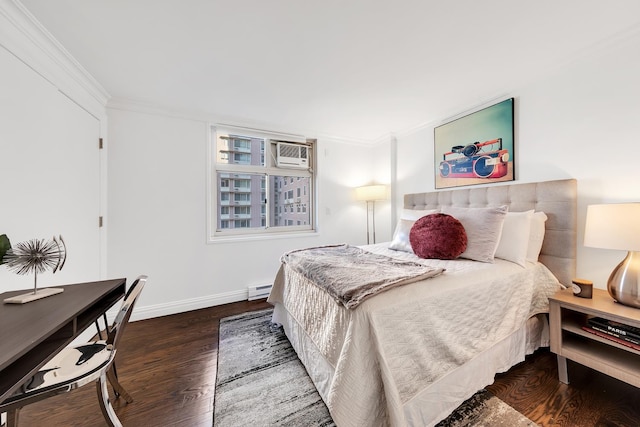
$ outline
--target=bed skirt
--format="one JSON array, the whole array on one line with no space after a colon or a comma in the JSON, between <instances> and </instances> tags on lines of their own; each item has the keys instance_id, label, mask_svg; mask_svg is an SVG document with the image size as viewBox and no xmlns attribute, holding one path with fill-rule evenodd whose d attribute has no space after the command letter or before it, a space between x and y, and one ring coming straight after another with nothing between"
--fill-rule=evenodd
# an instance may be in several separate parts
<instances>
[{"instance_id":1,"label":"bed skirt","mask_svg":"<svg viewBox=\"0 0 640 427\"><path fill-rule=\"evenodd\" d=\"M446 374L421 391L404 405L403 409L407 426L432 426L448 416L452 411L476 392L494 381L495 374L505 372L513 366L523 361L526 355L533 353L537 348L549 346L549 328L546 314L540 314L530 318L524 326L493 346L487 349L463 365ZM286 334L325 403L333 381L334 369L331 365L321 354L296 320L290 315L282 304L276 303L274 307L273 322L283 325Z\"/></svg>"}]
</instances>

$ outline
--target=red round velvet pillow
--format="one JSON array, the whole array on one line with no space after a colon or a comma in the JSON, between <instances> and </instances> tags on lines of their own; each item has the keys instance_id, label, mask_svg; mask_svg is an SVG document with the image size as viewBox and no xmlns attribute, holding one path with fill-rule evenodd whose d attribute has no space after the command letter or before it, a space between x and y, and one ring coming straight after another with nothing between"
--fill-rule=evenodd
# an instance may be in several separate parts
<instances>
[{"instance_id":1,"label":"red round velvet pillow","mask_svg":"<svg viewBox=\"0 0 640 427\"><path fill-rule=\"evenodd\" d=\"M415 222L410 231L409 239L413 250L416 255L422 258L431 259L455 259L466 250L467 244L467 236L463 225L455 218L446 214L438 213L424 216Z\"/></svg>"}]
</instances>

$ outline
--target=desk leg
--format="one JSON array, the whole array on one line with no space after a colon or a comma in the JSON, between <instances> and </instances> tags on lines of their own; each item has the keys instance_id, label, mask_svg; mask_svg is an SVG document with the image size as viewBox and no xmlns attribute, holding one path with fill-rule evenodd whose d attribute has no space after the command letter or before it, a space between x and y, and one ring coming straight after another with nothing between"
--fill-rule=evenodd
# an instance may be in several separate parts
<instances>
[{"instance_id":1,"label":"desk leg","mask_svg":"<svg viewBox=\"0 0 640 427\"><path fill-rule=\"evenodd\" d=\"M565 384L569 384L567 366L567 362L566 358L559 355L558 354L557 358L559 381Z\"/></svg>"}]
</instances>

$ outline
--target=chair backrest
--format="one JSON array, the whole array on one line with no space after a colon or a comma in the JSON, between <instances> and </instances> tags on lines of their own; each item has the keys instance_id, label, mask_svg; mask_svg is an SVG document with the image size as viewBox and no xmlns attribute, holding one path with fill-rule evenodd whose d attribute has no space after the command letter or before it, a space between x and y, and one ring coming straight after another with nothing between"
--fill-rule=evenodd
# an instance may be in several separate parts
<instances>
[{"instance_id":1,"label":"chair backrest","mask_svg":"<svg viewBox=\"0 0 640 427\"><path fill-rule=\"evenodd\" d=\"M119 341L128 322L133 310L133 308L147 281L147 276L141 275L133 282L126 294L124 300L118 313L108 333L107 339L106 343L116 348Z\"/></svg>"}]
</instances>

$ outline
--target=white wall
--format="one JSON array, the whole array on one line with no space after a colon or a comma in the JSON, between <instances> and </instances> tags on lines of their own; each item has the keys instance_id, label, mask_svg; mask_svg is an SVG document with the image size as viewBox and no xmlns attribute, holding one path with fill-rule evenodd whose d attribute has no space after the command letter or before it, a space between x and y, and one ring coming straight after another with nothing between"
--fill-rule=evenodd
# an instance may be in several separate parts
<instances>
[{"instance_id":1,"label":"white wall","mask_svg":"<svg viewBox=\"0 0 640 427\"><path fill-rule=\"evenodd\" d=\"M38 274L38 286L74 283L99 279L104 265L101 234L98 224L102 206L101 181L101 155L98 149L98 143L105 114L103 90L53 42L12 2L0 2L0 160L2 173L0 199L0 234L7 234L13 244L32 239L50 239L55 235L63 235L68 249L68 257L63 269L54 275L50 271ZM33 284L33 274L20 276L8 271L3 265L0 269L0 291L31 288Z\"/></svg>"},{"instance_id":2,"label":"white wall","mask_svg":"<svg viewBox=\"0 0 640 427\"><path fill-rule=\"evenodd\" d=\"M395 208L393 196L394 188L392 184L392 167L395 154L395 146L392 136L378 141L374 146L367 149L373 156L370 174L373 178L374 183L383 184L388 185L388 200L376 201L375 208L376 242L379 243L391 240L393 231L395 227Z\"/></svg>"},{"instance_id":3,"label":"white wall","mask_svg":"<svg viewBox=\"0 0 640 427\"><path fill-rule=\"evenodd\" d=\"M382 161L370 147L325 138L318 140L318 202L319 232L313 236L214 244L206 244L206 187L207 121L115 108L109 110L109 127L105 107L109 96L30 15L20 4L0 0L0 67L2 94L0 101L0 159L3 163L3 197L0 203L0 233L6 233L15 242L62 232L69 244L69 258L63 272L54 276L40 275L42 285L119 277L133 278L143 272L151 278L137 308L136 318L170 313L243 299L248 285L270 283L277 271L279 255L294 248L342 242L362 245L366 242L365 205L354 200L353 187L387 176L388 162ZM31 277L20 277L0 267L0 291L29 287ZM107 148L98 154L97 139L104 137ZM97 225L98 215L105 215L105 226L99 232Z\"/></svg>"},{"instance_id":4,"label":"white wall","mask_svg":"<svg viewBox=\"0 0 640 427\"><path fill-rule=\"evenodd\" d=\"M625 252L586 248L582 244L587 204L629 201L640 201L640 166L634 151L640 132L640 86L637 81L640 74L640 35L636 34L614 46L604 46L568 64L553 70L538 80L520 88L505 88L516 100L516 181L529 182L568 178L576 178L578 182L578 257L577 276L593 280L596 287L605 288L609 273L624 256ZM418 131L398 137L397 193L400 208L402 194L434 190L433 127L426 127Z\"/></svg>"},{"instance_id":5,"label":"white wall","mask_svg":"<svg viewBox=\"0 0 640 427\"><path fill-rule=\"evenodd\" d=\"M113 107L108 110L109 124L108 198L101 193L101 213L107 200L108 267L97 273L95 266L64 267L74 273L64 279L91 276L132 278L143 272L151 278L139 307L151 315L169 313L242 299L248 285L270 283L276 271L280 254L294 248L340 242L363 244L366 239L364 203L354 201L352 188L372 181L390 183L395 172L394 200L376 203L378 241L390 239L396 210L402 206L403 193L433 190L433 129L429 127L397 136L368 147L325 138L318 141L319 234L307 237L206 244L206 166L207 122L199 118L181 118L157 112L143 112ZM550 70L545 76L520 88L504 88L506 95L516 97L516 180L525 182L573 177L579 180L579 225L578 276L593 279L602 288L609 273L624 253L581 247L586 204L638 200L640 171L635 158L635 139L640 133L640 85L636 84L640 71L640 35L636 34ZM62 160L71 160L75 165L94 163L93 154L78 154L69 143L64 129L54 128L42 139L33 137L33 130L50 111L65 112L52 120L69 128L94 120L105 138L104 106L108 96L49 36L31 27L26 16L11 2L0 2L0 44L5 51L0 61L0 81L9 88L17 75L27 80L36 75L39 82L18 98L0 97L0 107L13 124L19 123L26 131L1 136L2 163L13 162L21 172L34 166L43 177L29 179L28 186L9 175L2 184L12 186L14 198L1 200L3 209L10 203L22 210L26 219L42 208L43 227L34 225L36 220L14 221L22 214L17 211L0 217L0 234L20 230L14 238L21 240L43 233L82 234L80 226L69 225L68 233L45 210L63 208L69 212L87 206L83 197L66 197L57 206L54 194L84 179L83 173L62 174L63 184L51 186L44 153L64 154ZM25 158L26 149L18 159L7 154L17 141L33 143L34 163ZM41 117L28 112L15 113L15 99L29 100L43 108ZM70 263L87 245L87 253L100 252L106 239L99 243L77 243L70 247ZM5 271L0 271L0 291L23 286L10 280ZM104 153L96 168L106 165ZM103 250L99 265L106 265ZM17 195L28 195L23 201Z\"/></svg>"},{"instance_id":6,"label":"white wall","mask_svg":"<svg viewBox=\"0 0 640 427\"><path fill-rule=\"evenodd\" d=\"M295 248L343 242L362 245L366 241L365 206L354 200L353 188L369 178L373 153L362 146L324 139L318 141L319 233L306 237L280 238L206 244L206 201L208 125L206 121L118 107L108 109L109 134L108 247L109 260L108 277L132 277L145 273L149 276L148 287L142 296L137 317L147 317L193 309L245 299L247 286L271 283L277 271L281 254Z\"/></svg>"}]
</instances>

